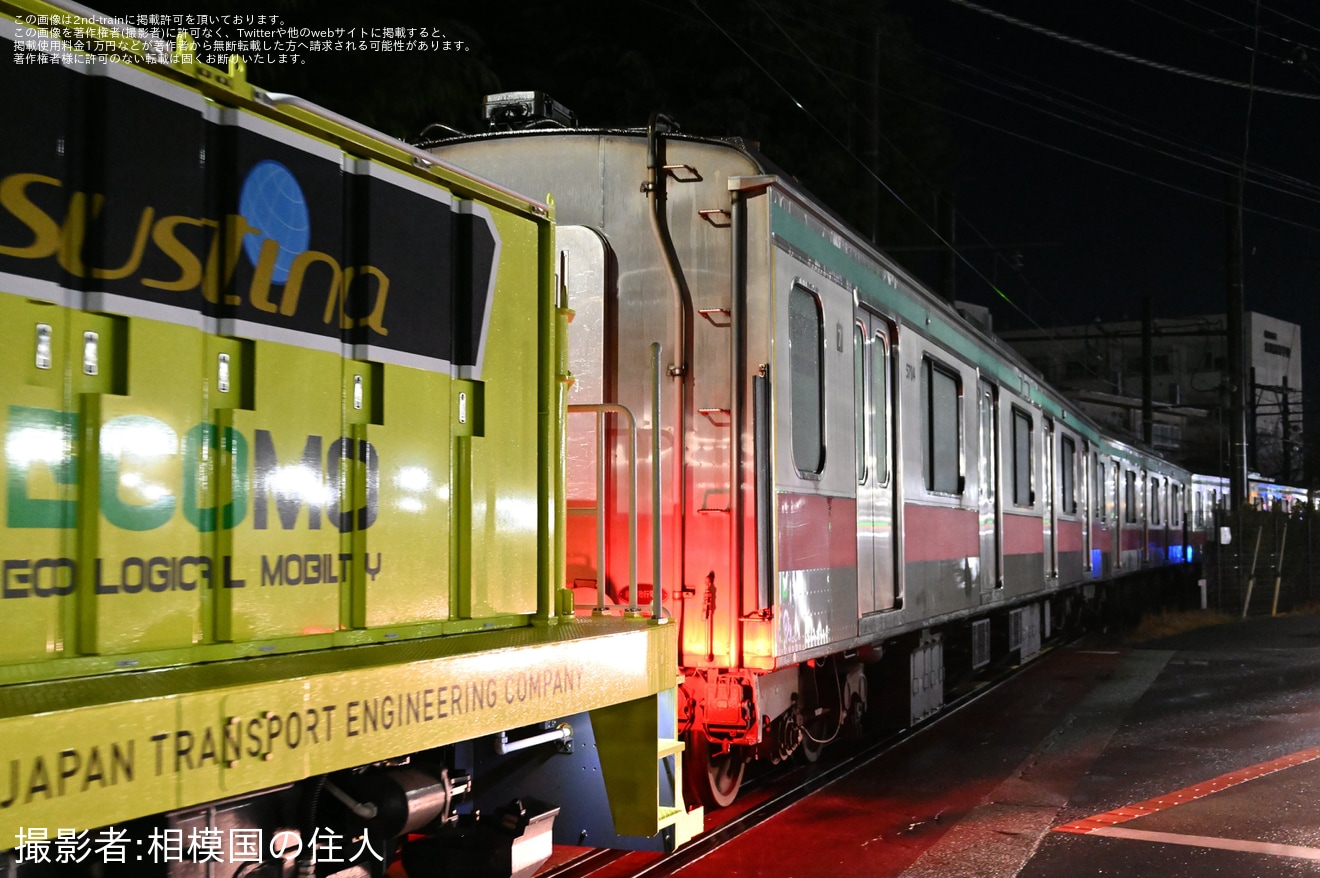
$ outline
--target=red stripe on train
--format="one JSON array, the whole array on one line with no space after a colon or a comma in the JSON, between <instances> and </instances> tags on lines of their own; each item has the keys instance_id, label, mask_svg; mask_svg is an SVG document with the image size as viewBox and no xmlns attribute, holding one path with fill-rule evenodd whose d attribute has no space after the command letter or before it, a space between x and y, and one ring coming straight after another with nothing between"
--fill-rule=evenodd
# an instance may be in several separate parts
<instances>
[{"instance_id":1,"label":"red stripe on train","mask_svg":"<svg viewBox=\"0 0 1320 878\"><path fill-rule=\"evenodd\" d=\"M1058 551L1063 552L1079 552L1083 550L1083 526L1081 521L1059 520L1056 525L1058 533Z\"/></svg>"},{"instance_id":2,"label":"red stripe on train","mask_svg":"<svg viewBox=\"0 0 1320 878\"><path fill-rule=\"evenodd\" d=\"M1092 545L1093 549L1098 549L1107 554L1112 551L1113 541L1113 532L1111 528L1107 526L1098 524L1092 526Z\"/></svg>"},{"instance_id":3,"label":"red stripe on train","mask_svg":"<svg viewBox=\"0 0 1320 878\"><path fill-rule=\"evenodd\" d=\"M905 562L914 562L959 559L980 555L977 510L936 506L928 506L909 503L904 506L904 529L906 537L904 548Z\"/></svg>"},{"instance_id":4,"label":"red stripe on train","mask_svg":"<svg viewBox=\"0 0 1320 878\"><path fill-rule=\"evenodd\" d=\"M780 571L857 567L857 508L855 499L799 494L779 494L778 499L778 558Z\"/></svg>"},{"instance_id":5,"label":"red stripe on train","mask_svg":"<svg viewBox=\"0 0 1320 878\"><path fill-rule=\"evenodd\" d=\"M1003 517L1004 555L1015 555L1043 554L1044 550L1042 518L1034 515L1006 513Z\"/></svg>"}]
</instances>

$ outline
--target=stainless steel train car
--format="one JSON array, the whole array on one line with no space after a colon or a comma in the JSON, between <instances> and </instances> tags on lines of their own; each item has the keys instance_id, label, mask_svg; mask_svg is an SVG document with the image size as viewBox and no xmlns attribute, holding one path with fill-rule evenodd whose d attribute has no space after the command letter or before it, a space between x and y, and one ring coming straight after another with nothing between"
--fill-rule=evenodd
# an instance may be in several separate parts
<instances>
[{"instance_id":1,"label":"stainless steel train car","mask_svg":"<svg viewBox=\"0 0 1320 878\"><path fill-rule=\"evenodd\" d=\"M1189 517L1188 560L1200 560L1208 546L1222 538L1217 528L1222 526L1227 528L1226 538L1231 540L1234 523L1233 518L1223 516L1228 511L1230 486L1227 477L1196 474L1192 477ZM1247 504L1258 510L1277 510L1294 515L1313 508L1313 493L1303 488L1275 483L1255 473L1250 473L1247 482Z\"/></svg>"},{"instance_id":2,"label":"stainless steel train car","mask_svg":"<svg viewBox=\"0 0 1320 878\"><path fill-rule=\"evenodd\" d=\"M1273 482L1258 476L1254 476L1249 479L1248 500L1254 507L1262 509L1280 509L1286 512L1292 511L1299 506L1305 508L1311 503L1310 492L1305 489Z\"/></svg>"},{"instance_id":3,"label":"stainless steel train car","mask_svg":"<svg viewBox=\"0 0 1320 878\"><path fill-rule=\"evenodd\" d=\"M712 805L731 802L751 758L815 757L822 744L854 729L872 701L865 666L883 653L907 658L911 720L941 706L944 650L956 640L980 666L1006 650L1028 657L1057 621L1094 595L1096 582L1187 560L1190 473L1106 435L1037 376L1010 348L973 325L869 244L758 152L736 140L684 136L659 114L642 130L594 130L535 126L424 145L439 157L521 190L554 193L561 230L560 269L567 287L574 382L568 396L585 414L570 424L568 574L584 606L602 609L660 589L664 607L680 628L683 727L699 793ZM540 95L511 93L488 100L491 115L527 120ZM642 545L633 556L622 543L631 515L641 521ZM633 417L596 414L604 404Z\"/></svg>"},{"instance_id":4,"label":"stainless steel train car","mask_svg":"<svg viewBox=\"0 0 1320 878\"><path fill-rule=\"evenodd\" d=\"M553 209L312 105L253 87L237 57L225 71L199 64L187 35L170 45L74 5L0 0L0 89L13 105L0 132L0 479L0 875L237 875L530 874L550 855L552 841L667 850L701 828L701 810L684 807L676 719L677 628L657 613L577 619L564 580L565 309L556 284Z\"/></svg>"}]
</instances>

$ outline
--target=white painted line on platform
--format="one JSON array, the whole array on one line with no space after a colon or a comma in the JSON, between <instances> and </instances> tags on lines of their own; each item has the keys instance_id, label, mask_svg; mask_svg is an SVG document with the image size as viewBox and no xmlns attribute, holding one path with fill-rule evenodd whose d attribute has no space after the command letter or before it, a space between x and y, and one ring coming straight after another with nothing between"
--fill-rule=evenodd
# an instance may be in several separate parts
<instances>
[{"instance_id":1,"label":"white painted line on platform","mask_svg":"<svg viewBox=\"0 0 1320 878\"><path fill-rule=\"evenodd\" d=\"M1320 860L1320 848L1231 839L1112 827L1091 829L1086 835L1110 837L1257 854L1316 860Z\"/></svg>"}]
</instances>

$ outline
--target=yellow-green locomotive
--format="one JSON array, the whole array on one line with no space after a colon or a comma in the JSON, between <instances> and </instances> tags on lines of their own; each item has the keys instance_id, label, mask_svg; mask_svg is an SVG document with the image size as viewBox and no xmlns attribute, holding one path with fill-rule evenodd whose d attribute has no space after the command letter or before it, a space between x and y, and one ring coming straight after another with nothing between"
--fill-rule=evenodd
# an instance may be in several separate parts
<instances>
[{"instance_id":1,"label":"yellow-green locomotive","mask_svg":"<svg viewBox=\"0 0 1320 878\"><path fill-rule=\"evenodd\" d=\"M187 38L167 46L79 8L0 1L0 89L24 102L0 130L0 431L5 450L0 498L0 848L0 865L77 872L124 861L137 874L192 874L200 851L214 874L380 873L397 857L507 857L509 875L540 861L555 834L582 844L666 848L682 842L702 818L681 802L674 710L677 649L673 627L643 614L575 618L563 573L564 301L556 283L552 209L316 107L250 86L237 58L226 72L195 63ZM566 771L601 779L555 797Z\"/></svg>"}]
</instances>

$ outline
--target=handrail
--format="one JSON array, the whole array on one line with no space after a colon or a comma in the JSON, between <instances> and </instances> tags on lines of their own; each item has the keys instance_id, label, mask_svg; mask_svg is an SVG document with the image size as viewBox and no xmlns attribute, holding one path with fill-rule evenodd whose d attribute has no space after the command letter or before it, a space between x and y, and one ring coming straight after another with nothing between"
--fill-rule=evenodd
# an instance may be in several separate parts
<instances>
[{"instance_id":1,"label":"handrail","mask_svg":"<svg viewBox=\"0 0 1320 878\"><path fill-rule=\"evenodd\" d=\"M625 419L629 438L628 462L629 570L629 611L636 613L637 573L637 430L635 417L626 406L615 403L569 404L568 414L595 413L597 425L597 490L596 499L597 537L597 602L594 612L601 615L606 612L605 595L605 453L604 424L606 414L617 414Z\"/></svg>"},{"instance_id":2,"label":"handrail","mask_svg":"<svg viewBox=\"0 0 1320 878\"><path fill-rule=\"evenodd\" d=\"M652 525L653 581L653 620L661 620L662 569L661 472L660 468L661 450L661 400L662 346L658 341L651 344L652 390L651 454L652 494ZM674 445L676 455L684 438L676 433ZM677 584L681 595L682 582ZM680 506L680 515L684 512ZM630 607L634 612L636 607Z\"/></svg>"}]
</instances>

